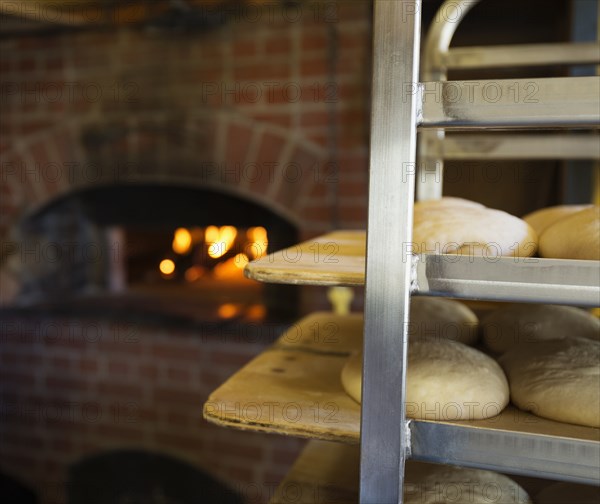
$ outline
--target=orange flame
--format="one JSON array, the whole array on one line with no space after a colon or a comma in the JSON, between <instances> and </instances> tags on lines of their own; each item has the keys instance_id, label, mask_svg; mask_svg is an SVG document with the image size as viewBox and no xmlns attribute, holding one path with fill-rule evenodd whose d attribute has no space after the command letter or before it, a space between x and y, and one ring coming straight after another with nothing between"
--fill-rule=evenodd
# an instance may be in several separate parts
<instances>
[{"instance_id":1,"label":"orange flame","mask_svg":"<svg viewBox=\"0 0 600 504\"><path fill-rule=\"evenodd\" d=\"M208 254L211 258L217 259L225 255L230 250L234 243L237 233L237 229L232 226L223 226L219 228L215 226L209 226L206 230L206 243L209 245Z\"/></svg>"},{"instance_id":2,"label":"orange flame","mask_svg":"<svg viewBox=\"0 0 600 504\"><path fill-rule=\"evenodd\" d=\"M192 242L192 235L187 229L183 228L178 228L174 233L174 239L173 237L172 247L174 252L180 254L187 254L191 250Z\"/></svg>"}]
</instances>

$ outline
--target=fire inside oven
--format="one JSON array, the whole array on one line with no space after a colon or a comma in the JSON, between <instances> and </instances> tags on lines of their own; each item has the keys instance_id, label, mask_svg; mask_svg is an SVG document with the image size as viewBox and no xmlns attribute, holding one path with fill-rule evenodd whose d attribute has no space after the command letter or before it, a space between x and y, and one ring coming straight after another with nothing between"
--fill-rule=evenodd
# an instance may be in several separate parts
<instances>
[{"instance_id":1,"label":"fire inside oven","mask_svg":"<svg viewBox=\"0 0 600 504\"><path fill-rule=\"evenodd\" d=\"M63 254L64 260L28 268L29 273L23 295L29 299L46 304L59 302L84 303L94 297L94 306L110 307L115 310L140 310L146 313L206 320L287 321L297 314L289 307L296 305L297 290L295 286L262 284L244 277L243 270L247 263L298 242L297 228L285 215L285 211L275 211L256 201L228 192L211 188L161 184L139 184L88 188L74 192L44 207L23 224L24 237L36 243L71 244L93 244L99 259L92 261L76 254Z\"/></svg>"},{"instance_id":2,"label":"fire inside oven","mask_svg":"<svg viewBox=\"0 0 600 504\"><path fill-rule=\"evenodd\" d=\"M267 315L267 309L264 285L245 278L243 271L248 262L264 257L269 252L269 238L267 229L262 226L240 227L232 225L210 225L202 227L180 227L164 230L151 230L129 229L125 231L128 256L126 267L128 284L131 289L146 289L166 293L178 290L188 292L192 296L204 296L205 301L211 301L213 314L221 319L242 318L252 321L263 321ZM231 291L231 299L221 299L222 295Z\"/></svg>"}]
</instances>

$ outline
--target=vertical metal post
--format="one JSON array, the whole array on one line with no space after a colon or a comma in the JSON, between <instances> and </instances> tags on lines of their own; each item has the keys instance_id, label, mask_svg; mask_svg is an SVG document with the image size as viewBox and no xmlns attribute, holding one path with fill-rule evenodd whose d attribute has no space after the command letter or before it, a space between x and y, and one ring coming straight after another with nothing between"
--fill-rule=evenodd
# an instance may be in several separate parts
<instances>
[{"instance_id":1,"label":"vertical metal post","mask_svg":"<svg viewBox=\"0 0 600 504\"><path fill-rule=\"evenodd\" d=\"M376 0L374 16L374 42L371 140L366 280L365 328L362 402L360 504L401 504L405 459L408 448L408 431L406 425L404 400L408 313L411 273L411 257L409 247L412 237L417 111L419 105L418 80L421 0Z\"/></svg>"}]
</instances>

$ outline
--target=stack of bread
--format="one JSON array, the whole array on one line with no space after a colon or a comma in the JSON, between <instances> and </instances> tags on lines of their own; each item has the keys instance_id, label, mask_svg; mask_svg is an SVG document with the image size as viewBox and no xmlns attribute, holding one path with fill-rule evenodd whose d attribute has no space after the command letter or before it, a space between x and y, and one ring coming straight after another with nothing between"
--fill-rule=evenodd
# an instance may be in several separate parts
<instances>
[{"instance_id":1,"label":"stack of bread","mask_svg":"<svg viewBox=\"0 0 600 504\"><path fill-rule=\"evenodd\" d=\"M447 299L414 297L411 301L406 389L406 413L411 418L438 420L469 420L487 418L499 414L511 399L515 406L553 420L600 428L600 323L596 317L578 308L544 305L510 305L496 310L483 319L482 328L484 348L476 348L478 319L465 304ZM578 259L600 259L600 214L596 206L564 206L545 209L526 216L524 220L470 201L456 198L416 202L414 213L413 248L414 253L433 253L514 256L532 256L538 252L547 257ZM361 402L362 353L350 357L340 377L347 393L357 401Z\"/></svg>"}]
</instances>

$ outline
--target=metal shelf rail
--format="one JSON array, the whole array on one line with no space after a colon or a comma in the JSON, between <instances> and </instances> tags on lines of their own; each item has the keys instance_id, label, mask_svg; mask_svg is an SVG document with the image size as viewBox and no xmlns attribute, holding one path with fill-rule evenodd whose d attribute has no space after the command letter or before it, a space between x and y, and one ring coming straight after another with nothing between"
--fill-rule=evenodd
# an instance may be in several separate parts
<instances>
[{"instance_id":1,"label":"metal shelf rail","mask_svg":"<svg viewBox=\"0 0 600 504\"><path fill-rule=\"evenodd\" d=\"M434 83L422 85L419 80L420 20L421 0L405 1L375 0L374 23L374 46L369 201L366 264L366 284L361 439L360 504L401 504L404 478L404 464L414 447L416 456L423 445L437 438L437 446L449 445L457 450L453 461L479 467L485 465L481 458L465 455L465 449L485 450L485 435L471 437L465 445L457 445L441 430L432 433L419 428L413 433L416 442L411 443L411 430L406 419L404 403L407 347L408 305L413 283L411 259L398 260L397 253L412 241L413 200L415 185L416 135L418 126L433 128L433 134L438 135L440 127L474 128L579 127L599 128L600 124L600 81L599 77L564 79L531 79L538 98L537 103L510 103L507 94L516 82L520 91L526 83L518 81L478 81L446 82L438 78ZM478 2L471 0L452 0L446 6L456 10L457 16L446 16L454 21L440 28L442 38L448 45L458 22ZM520 453L527 449L542 452L543 441L528 447L515 439L511 450ZM486 84L500 93L497 102L482 93ZM474 89L473 95L456 95L457 85L460 90ZM448 450L442 450L436 460L447 461ZM426 197L439 197L441 190L434 194ZM568 445L575 453L578 447Z\"/></svg>"}]
</instances>

